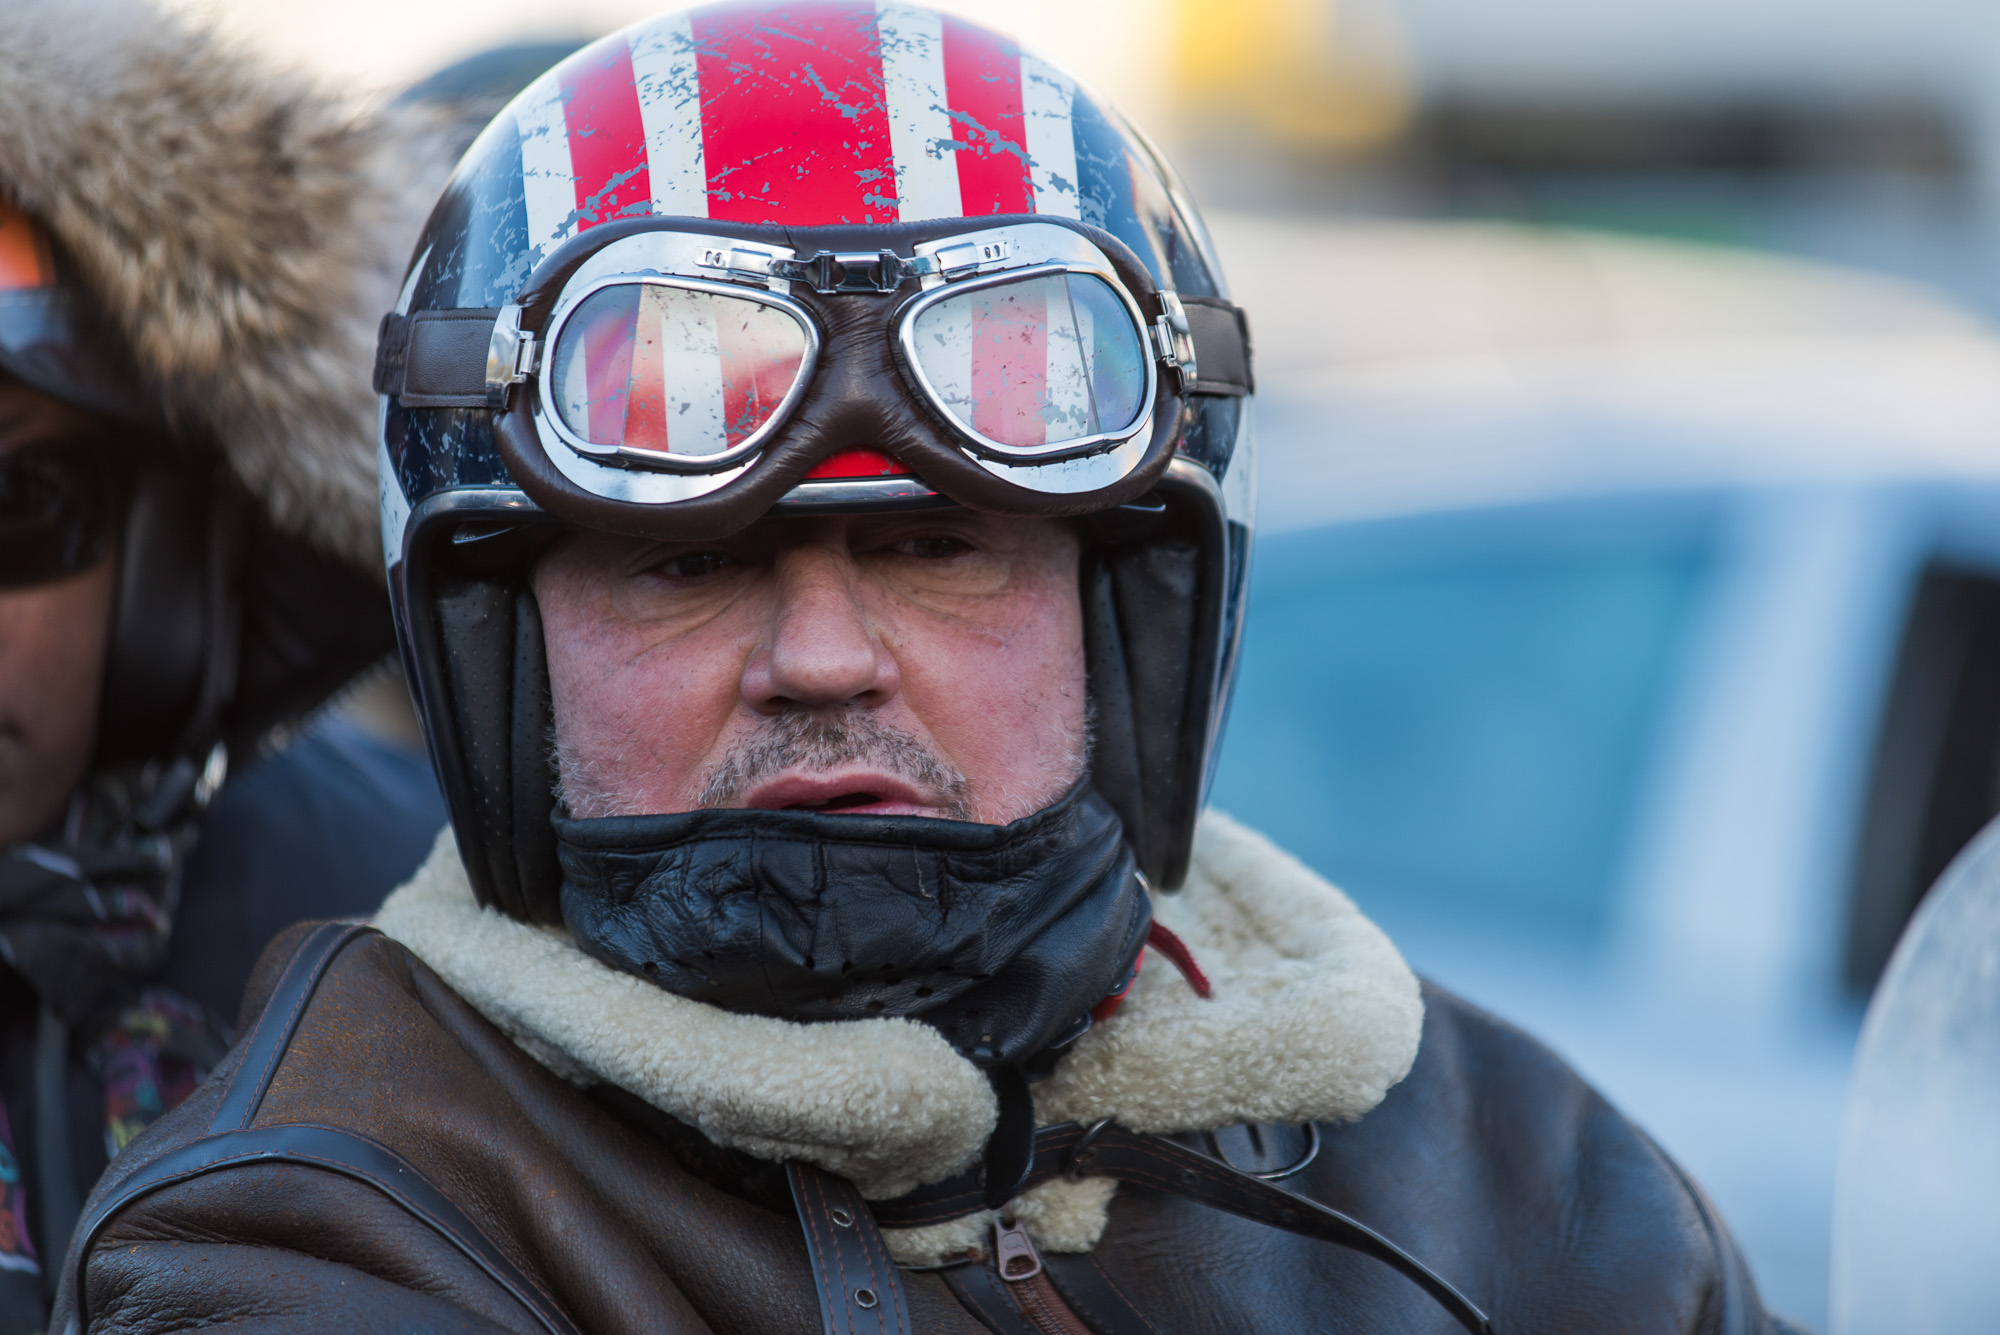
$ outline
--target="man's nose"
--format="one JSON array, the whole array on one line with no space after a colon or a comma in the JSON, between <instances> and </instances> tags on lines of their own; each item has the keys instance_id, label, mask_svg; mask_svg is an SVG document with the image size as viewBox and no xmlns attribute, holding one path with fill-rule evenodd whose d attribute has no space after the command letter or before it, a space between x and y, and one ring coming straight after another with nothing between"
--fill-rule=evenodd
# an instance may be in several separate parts
<instances>
[{"instance_id":1,"label":"man's nose","mask_svg":"<svg viewBox=\"0 0 2000 1335\"><path fill-rule=\"evenodd\" d=\"M789 707L822 708L853 704L874 707L887 702L899 689L898 663L872 624L860 596L861 571L842 543L813 543L782 549L775 558L776 601L764 639L746 664L742 684L744 701L761 713L776 713Z\"/></svg>"}]
</instances>

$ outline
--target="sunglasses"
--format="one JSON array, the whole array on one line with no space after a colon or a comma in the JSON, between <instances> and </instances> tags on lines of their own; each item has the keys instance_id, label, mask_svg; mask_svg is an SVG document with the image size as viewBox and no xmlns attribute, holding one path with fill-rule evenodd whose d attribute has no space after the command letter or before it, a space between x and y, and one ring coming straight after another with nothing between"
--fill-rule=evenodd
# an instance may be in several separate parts
<instances>
[{"instance_id":1,"label":"sunglasses","mask_svg":"<svg viewBox=\"0 0 2000 1335\"><path fill-rule=\"evenodd\" d=\"M769 239L712 235L661 222L584 234L541 266L516 305L493 311L427 311L386 321L377 385L407 407L495 407L502 448L527 483L551 470L577 491L621 506L714 508L724 491L745 493L740 524L835 453L871 431L896 438L899 463L958 499L1032 513L1037 495L1080 513L1095 495L1132 488L1162 467L1188 395L1248 393L1249 348L1240 313L1223 300L1182 299L1157 285L1133 255L1106 233L1051 221L1023 221L906 240L907 251L801 253ZM853 418L845 437L821 429L856 401L851 376L867 374L863 398L908 405L932 430L897 430L911 417Z\"/></svg>"},{"instance_id":2,"label":"sunglasses","mask_svg":"<svg viewBox=\"0 0 2000 1335\"><path fill-rule=\"evenodd\" d=\"M0 455L0 588L28 587L77 573L96 563L109 548L116 505L99 466L84 450L66 447L29 449Z\"/></svg>"}]
</instances>

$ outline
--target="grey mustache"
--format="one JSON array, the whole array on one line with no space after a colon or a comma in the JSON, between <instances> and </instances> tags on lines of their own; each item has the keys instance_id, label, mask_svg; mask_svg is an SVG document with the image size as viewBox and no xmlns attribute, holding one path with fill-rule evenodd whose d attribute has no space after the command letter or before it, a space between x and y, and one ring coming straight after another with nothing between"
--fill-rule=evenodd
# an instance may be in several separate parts
<instances>
[{"instance_id":1,"label":"grey mustache","mask_svg":"<svg viewBox=\"0 0 2000 1335\"><path fill-rule=\"evenodd\" d=\"M776 716L755 733L738 741L706 778L695 802L699 808L738 807L743 794L758 783L789 770L824 771L848 764L866 764L887 771L932 794L953 820L972 820L970 784L964 775L914 738L883 723L866 710L852 709L837 713L789 710Z\"/></svg>"}]
</instances>

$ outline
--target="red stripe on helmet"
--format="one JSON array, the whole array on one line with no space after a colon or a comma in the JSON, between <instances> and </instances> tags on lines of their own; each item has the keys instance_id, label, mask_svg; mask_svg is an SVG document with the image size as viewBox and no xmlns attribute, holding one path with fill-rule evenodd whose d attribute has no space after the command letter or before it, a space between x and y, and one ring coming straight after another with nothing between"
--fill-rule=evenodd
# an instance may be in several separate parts
<instances>
[{"instance_id":1,"label":"red stripe on helmet","mask_svg":"<svg viewBox=\"0 0 2000 1335\"><path fill-rule=\"evenodd\" d=\"M819 479L894 476L907 476L909 471L893 458L875 451L863 449L849 449L837 453L821 461L806 474L807 479Z\"/></svg>"},{"instance_id":2,"label":"red stripe on helmet","mask_svg":"<svg viewBox=\"0 0 2000 1335\"><path fill-rule=\"evenodd\" d=\"M951 16L943 20L943 61L948 105L955 139L961 145L955 153L964 217L1034 212L1034 193L1029 171L1022 100L1020 51L1012 41Z\"/></svg>"},{"instance_id":3,"label":"red stripe on helmet","mask_svg":"<svg viewBox=\"0 0 2000 1335\"><path fill-rule=\"evenodd\" d=\"M703 147L711 219L798 225L893 223L898 218L894 162L874 6L832 2L702 11L690 15L701 91Z\"/></svg>"},{"instance_id":4,"label":"red stripe on helmet","mask_svg":"<svg viewBox=\"0 0 2000 1335\"><path fill-rule=\"evenodd\" d=\"M578 231L612 219L650 212L652 197L645 130L628 45L623 39L599 43L559 69L579 220Z\"/></svg>"}]
</instances>

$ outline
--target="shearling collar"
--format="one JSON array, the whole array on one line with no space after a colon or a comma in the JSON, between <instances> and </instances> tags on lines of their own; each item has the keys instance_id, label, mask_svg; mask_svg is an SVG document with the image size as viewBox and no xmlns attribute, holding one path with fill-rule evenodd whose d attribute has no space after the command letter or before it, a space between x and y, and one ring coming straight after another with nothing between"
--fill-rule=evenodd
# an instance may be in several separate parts
<instances>
[{"instance_id":1,"label":"shearling collar","mask_svg":"<svg viewBox=\"0 0 2000 1335\"><path fill-rule=\"evenodd\" d=\"M889 1198L962 1171L977 1159L997 1117L986 1078L929 1027L902 1018L811 1024L732 1013L685 999L597 963L560 931L535 928L476 905L448 829L422 870L384 903L375 923L430 966L469 1003L551 1069L577 1083L609 1082L638 1095L722 1144L765 1159L799 1158L851 1179L871 1198ZM1189 881L1180 891L1156 896L1155 915L1187 943L1212 983L1212 996L1201 1000L1166 960L1151 956L1121 1011L1089 1033L1035 1094L1041 1122L1115 1120L1135 1130L1168 1134L1249 1122L1348 1121L1370 1111L1412 1067L1423 1020L1417 981L1391 943L1344 895L1252 830L1213 810L1201 820ZM1099 1179L1043 1186L1017 1203L1022 1221L1044 1246L1060 1251L1089 1251L1101 1233L1115 1184ZM987 1224L983 1215L928 1229L891 1231L891 1247L905 1264L923 1264L962 1250Z\"/></svg>"}]
</instances>

